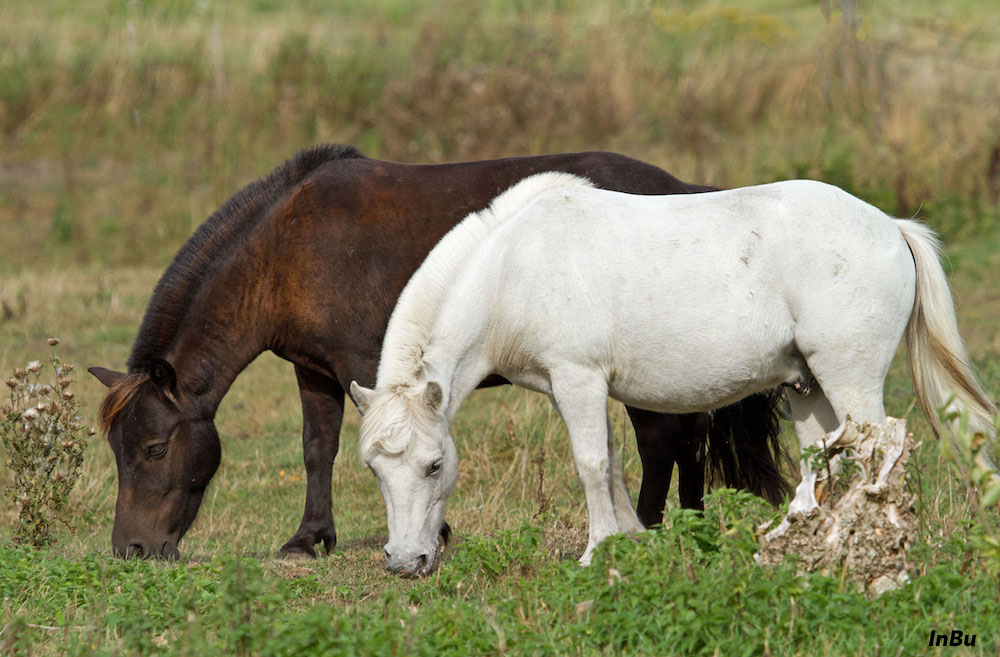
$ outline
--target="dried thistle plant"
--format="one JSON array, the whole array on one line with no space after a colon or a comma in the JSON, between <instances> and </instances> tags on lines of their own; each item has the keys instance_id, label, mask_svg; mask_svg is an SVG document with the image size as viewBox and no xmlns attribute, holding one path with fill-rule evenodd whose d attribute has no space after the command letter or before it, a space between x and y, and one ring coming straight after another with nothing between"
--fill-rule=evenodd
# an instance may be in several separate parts
<instances>
[{"instance_id":1,"label":"dried thistle plant","mask_svg":"<svg viewBox=\"0 0 1000 657\"><path fill-rule=\"evenodd\" d=\"M57 338L49 338L50 354L47 362L54 378L44 377L46 368L41 360L33 360L23 368L15 368L5 383L9 390L9 400L0 407L0 435L13 481L6 488L8 495L20 508L15 533L15 541L38 547L50 542L52 523L66 507L70 492L78 479L85 449L95 429L84 427L77 412L77 402L71 389L73 365L62 362L56 354Z\"/></svg>"}]
</instances>

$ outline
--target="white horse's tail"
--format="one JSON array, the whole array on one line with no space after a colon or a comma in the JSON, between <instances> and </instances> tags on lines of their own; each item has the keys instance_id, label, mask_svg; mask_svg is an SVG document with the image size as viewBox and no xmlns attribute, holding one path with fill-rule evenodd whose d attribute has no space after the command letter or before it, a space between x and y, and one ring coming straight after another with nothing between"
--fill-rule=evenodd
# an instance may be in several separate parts
<instances>
[{"instance_id":1,"label":"white horse's tail","mask_svg":"<svg viewBox=\"0 0 1000 657\"><path fill-rule=\"evenodd\" d=\"M929 227L915 221L896 219L897 224L912 254L916 272L916 291L914 305L907 328L907 348L916 395L936 434L941 432L938 409L954 396L950 409L959 412L967 410L970 431L993 435L993 418L998 410L978 380L958 331L953 302L945 275L939 261L940 245L936 235Z\"/></svg>"}]
</instances>

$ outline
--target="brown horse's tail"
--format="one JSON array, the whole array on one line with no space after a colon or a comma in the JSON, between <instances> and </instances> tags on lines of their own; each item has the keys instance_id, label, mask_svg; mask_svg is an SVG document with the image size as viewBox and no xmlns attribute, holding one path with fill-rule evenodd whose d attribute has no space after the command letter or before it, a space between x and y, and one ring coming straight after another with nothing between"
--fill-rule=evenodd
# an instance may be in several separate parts
<instances>
[{"instance_id":1,"label":"brown horse's tail","mask_svg":"<svg viewBox=\"0 0 1000 657\"><path fill-rule=\"evenodd\" d=\"M785 465L791 461L779 441L780 426L779 421L784 413L783 397L780 389L752 395L734 404L717 409L711 416L707 454L707 463L710 480L734 488L746 490L767 500L778 506L792 489L784 475Z\"/></svg>"}]
</instances>

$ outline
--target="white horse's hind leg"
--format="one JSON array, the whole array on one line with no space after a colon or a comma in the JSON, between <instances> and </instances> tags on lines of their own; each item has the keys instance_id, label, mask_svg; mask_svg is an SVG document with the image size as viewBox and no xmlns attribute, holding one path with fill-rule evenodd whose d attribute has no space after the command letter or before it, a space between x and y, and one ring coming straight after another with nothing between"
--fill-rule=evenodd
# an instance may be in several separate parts
<instances>
[{"instance_id":1,"label":"white horse's hind leg","mask_svg":"<svg viewBox=\"0 0 1000 657\"><path fill-rule=\"evenodd\" d=\"M827 435L836 433L841 424L823 389L818 385L814 385L807 396L790 391L786 393L800 446L800 450L813 446L822 446Z\"/></svg>"},{"instance_id":2,"label":"white horse's hind leg","mask_svg":"<svg viewBox=\"0 0 1000 657\"><path fill-rule=\"evenodd\" d=\"M819 385L813 387L808 395L803 395L793 392L786 392L801 450L814 446L832 445L843 430L843 426L838 420L833 408ZM796 490L796 494L789 506L789 513L805 513L818 506L815 495L816 473L812 471L804 458L800 462L801 481Z\"/></svg>"},{"instance_id":3,"label":"white horse's hind leg","mask_svg":"<svg viewBox=\"0 0 1000 657\"><path fill-rule=\"evenodd\" d=\"M635 510L632 506L629 494L624 479L619 454L616 448L610 415L606 415L608 449L610 457L610 476L609 487L619 531L633 533L644 531L645 527L639 520Z\"/></svg>"},{"instance_id":4,"label":"white horse's hind leg","mask_svg":"<svg viewBox=\"0 0 1000 657\"><path fill-rule=\"evenodd\" d=\"M603 378L583 369L575 369L571 372L551 372L552 401L567 427L571 440L575 466L586 496L589 520L589 538L587 547L579 563L589 565L594 548L606 537L620 531L616 517L609 484L611 469L608 447L607 418L607 386Z\"/></svg>"},{"instance_id":5,"label":"white horse's hind leg","mask_svg":"<svg viewBox=\"0 0 1000 657\"><path fill-rule=\"evenodd\" d=\"M836 354L836 358L811 357L807 359L810 369L820 385L808 395L788 394L790 404L801 449L813 446L828 449L836 446L845 429L848 418L857 422L881 423L885 421L882 387L892 353L882 354L864 353L865 358L847 350ZM804 459L800 464L803 479L796 491L796 495L789 507L789 512L807 512L817 506L814 490L816 476ZM830 461L830 471L836 474L841 469L839 456Z\"/></svg>"}]
</instances>

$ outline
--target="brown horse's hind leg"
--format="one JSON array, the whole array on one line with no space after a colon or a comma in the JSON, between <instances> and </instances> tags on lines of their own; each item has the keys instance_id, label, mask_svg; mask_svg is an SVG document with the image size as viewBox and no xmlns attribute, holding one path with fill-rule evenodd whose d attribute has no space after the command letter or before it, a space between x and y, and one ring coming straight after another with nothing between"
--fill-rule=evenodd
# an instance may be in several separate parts
<instances>
[{"instance_id":1,"label":"brown horse's hind leg","mask_svg":"<svg viewBox=\"0 0 1000 657\"><path fill-rule=\"evenodd\" d=\"M337 543L332 514L331 486L332 468L339 446L339 437L344 407L344 391L338 382L326 376L296 365L295 370L300 392L303 415L303 455L306 472L307 488L304 513L298 530L282 547L280 551L283 555L303 555L315 557L314 545L322 542L328 555Z\"/></svg>"},{"instance_id":2,"label":"brown horse's hind leg","mask_svg":"<svg viewBox=\"0 0 1000 657\"><path fill-rule=\"evenodd\" d=\"M709 416L703 413L676 415L665 416L667 427L677 427L672 433L668 428L667 439L673 441L678 446L675 450L678 472L678 494L681 507L699 510L704 510L703 498L705 479L705 447L709 424Z\"/></svg>"},{"instance_id":3,"label":"brown horse's hind leg","mask_svg":"<svg viewBox=\"0 0 1000 657\"><path fill-rule=\"evenodd\" d=\"M636 433L637 445L643 469L643 474L637 507L637 515L646 527L662 522L662 514L670 486L674 462L678 464L680 504L683 508L703 509L702 499L704 479L703 445L707 426L701 414L677 415L668 415L630 407L626 407Z\"/></svg>"}]
</instances>

